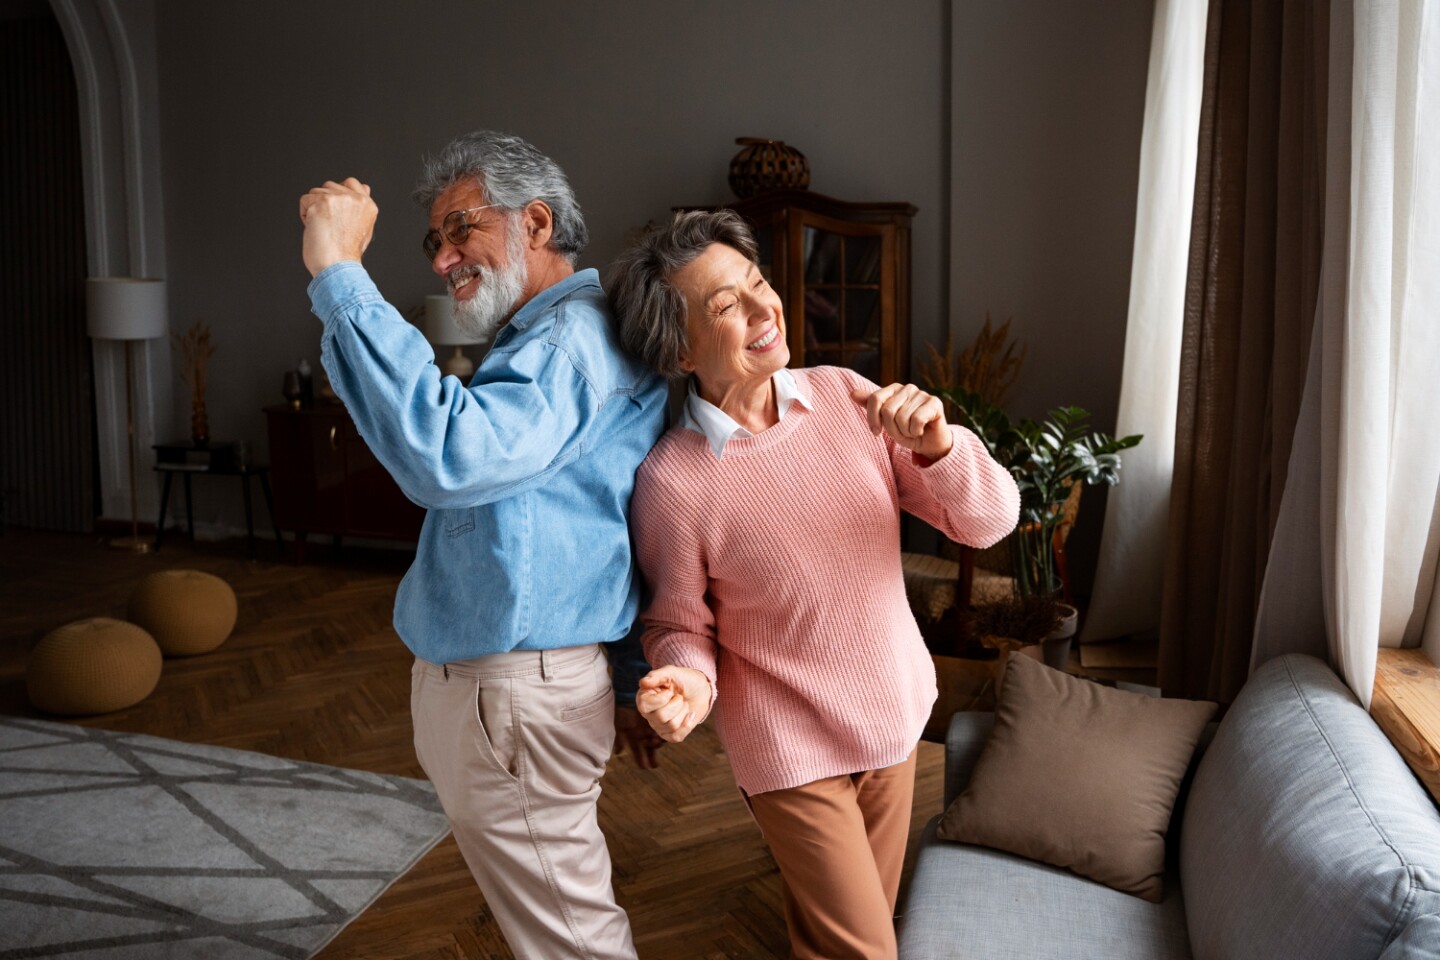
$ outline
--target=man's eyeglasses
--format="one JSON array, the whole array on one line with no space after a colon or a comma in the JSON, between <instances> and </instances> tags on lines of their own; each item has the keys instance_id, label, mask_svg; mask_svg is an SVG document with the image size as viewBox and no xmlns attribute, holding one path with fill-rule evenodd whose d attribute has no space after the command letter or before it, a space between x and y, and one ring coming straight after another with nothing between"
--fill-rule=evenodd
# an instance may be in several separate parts
<instances>
[{"instance_id":1,"label":"man's eyeglasses","mask_svg":"<svg viewBox=\"0 0 1440 960\"><path fill-rule=\"evenodd\" d=\"M425 235L422 246L427 259L433 261L440 251L442 239L456 246L462 245L467 241L470 231L477 226L466 219L466 215L476 211L499 205L492 203L450 212L443 218L440 230L431 230Z\"/></svg>"}]
</instances>

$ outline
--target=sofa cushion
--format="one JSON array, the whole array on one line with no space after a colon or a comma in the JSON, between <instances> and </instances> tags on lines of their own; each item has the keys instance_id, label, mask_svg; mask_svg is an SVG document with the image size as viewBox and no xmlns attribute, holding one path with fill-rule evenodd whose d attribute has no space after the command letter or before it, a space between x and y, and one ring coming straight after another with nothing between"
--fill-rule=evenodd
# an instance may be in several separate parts
<instances>
[{"instance_id":1,"label":"sofa cushion","mask_svg":"<svg viewBox=\"0 0 1440 960\"><path fill-rule=\"evenodd\" d=\"M1162 897L1166 834L1175 800L1201 732L1217 707L1212 703L1160 699L1105 687L1055 671L1025 656L1012 656L1007 660L992 732L977 761L969 784L941 818L938 837L989 846L1066 868L1121 890L1158 902Z\"/></svg>"},{"instance_id":2,"label":"sofa cushion","mask_svg":"<svg viewBox=\"0 0 1440 960\"><path fill-rule=\"evenodd\" d=\"M1197 770L1182 822L1181 867L1192 947L1197 958L1304 957L1311 959L1433 957L1437 948L1419 945L1425 917L1440 912L1440 813L1391 744L1348 689L1323 662L1307 656L1289 655L1271 660L1253 674L1226 715Z\"/></svg>"},{"instance_id":3,"label":"sofa cushion","mask_svg":"<svg viewBox=\"0 0 1440 960\"><path fill-rule=\"evenodd\" d=\"M988 848L936 840L937 817L924 831L909 889L898 924L899 960L959 960L964 957L991 960L1188 960L1189 954L1182 898L1174 876L1166 884L1166 899L1157 904L1125 894L1061 869Z\"/></svg>"}]
</instances>

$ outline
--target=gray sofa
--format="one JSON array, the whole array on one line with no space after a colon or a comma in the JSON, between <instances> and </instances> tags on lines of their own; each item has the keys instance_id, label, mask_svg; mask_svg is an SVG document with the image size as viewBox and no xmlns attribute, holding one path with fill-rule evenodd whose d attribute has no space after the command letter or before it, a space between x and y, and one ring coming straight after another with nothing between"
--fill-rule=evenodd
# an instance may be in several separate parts
<instances>
[{"instance_id":1,"label":"gray sofa","mask_svg":"<svg viewBox=\"0 0 1440 960\"><path fill-rule=\"evenodd\" d=\"M1384 735L1331 669L1315 658L1293 655L1273 659L1255 672L1218 727L1201 742L1169 827L1165 899L1156 905L1062 870L990 849L935 839L936 818L927 828L899 918L900 960L1019 960L1170 960L1174 958L1296 960L1440 960L1440 812ZM994 719L992 714L959 713L952 720L946 750L946 806L964 788Z\"/></svg>"}]
</instances>

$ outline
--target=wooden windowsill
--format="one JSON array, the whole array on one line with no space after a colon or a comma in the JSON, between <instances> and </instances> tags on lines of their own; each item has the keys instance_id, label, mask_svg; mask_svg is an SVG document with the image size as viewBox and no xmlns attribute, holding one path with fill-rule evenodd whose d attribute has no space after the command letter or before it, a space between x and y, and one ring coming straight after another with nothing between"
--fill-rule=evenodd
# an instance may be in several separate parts
<instances>
[{"instance_id":1,"label":"wooden windowsill","mask_svg":"<svg viewBox=\"0 0 1440 960\"><path fill-rule=\"evenodd\" d=\"M1378 655L1371 710L1373 717L1435 799L1440 803L1440 669L1419 649L1380 648Z\"/></svg>"}]
</instances>

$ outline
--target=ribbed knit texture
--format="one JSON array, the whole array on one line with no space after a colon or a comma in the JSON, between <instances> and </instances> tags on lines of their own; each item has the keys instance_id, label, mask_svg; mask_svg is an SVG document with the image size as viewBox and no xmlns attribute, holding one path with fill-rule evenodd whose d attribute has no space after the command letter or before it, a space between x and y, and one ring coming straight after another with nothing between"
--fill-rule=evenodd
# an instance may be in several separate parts
<instances>
[{"instance_id":1,"label":"ribbed knit texture","mask_svg":"<svg viewBox=\"0 0 1440 960\"><path fill-rule=\"evenodd\" d=\"M910 452L870 433L862 407L848 396L853 388L876 386L843 367L793 371L814 410L794 406L782 421L752 438L731 439L718 462L703 435L678 427L665 434L639 469L631 510L638 558L654 598L644 615L646 655L652 666L679 665L701 670L714 685L716 725L740 787L751 795L901 762L917 742L937 693L934 668L906 600L900 560L899 511L904 508L957 541L984 548L1005 536L1018 520L1019 498L1014 482L969 431L953 426L954 446L945 458L922 468Z\"/></svg>"}]
</instances>

